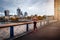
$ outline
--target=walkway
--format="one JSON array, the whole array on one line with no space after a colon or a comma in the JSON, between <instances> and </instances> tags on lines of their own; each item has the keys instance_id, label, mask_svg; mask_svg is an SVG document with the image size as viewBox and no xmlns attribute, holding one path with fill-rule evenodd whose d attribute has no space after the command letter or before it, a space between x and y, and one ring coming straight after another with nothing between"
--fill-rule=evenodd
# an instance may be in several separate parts
<instances>
[{"instance_id":1,"label":"walkway","mask_svg":"<svg viewBox=\"0 0 60 40\"><path fill-rule=\"evenodd\" d=\"M52 23L43 27L42 27L39 29L35 31L33 31L33 32L26 35L22 37L17 38L14 40L58 40L58 39L60 36L60 22L55 22L57 23Z\"/></svg>"}]
</instances>

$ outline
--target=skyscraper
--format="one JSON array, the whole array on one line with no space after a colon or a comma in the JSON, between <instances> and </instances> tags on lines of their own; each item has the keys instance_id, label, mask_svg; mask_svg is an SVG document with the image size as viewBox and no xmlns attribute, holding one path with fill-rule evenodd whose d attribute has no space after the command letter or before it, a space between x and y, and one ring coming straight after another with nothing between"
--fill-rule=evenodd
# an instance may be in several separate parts
<instances>
[{"instance_id":1,"label":"skyscraper","mask_svg":"<svg viewBox=\"0 0 60 40\"><path fill-rule=\"evenodd\" d=\"M17 11L17 15L20 17L24 16L23 15L21 9L18 8Z\"/></svg>"},{"instance_id":2,"label":"skyscraper","mask_svg":"<svg viewBox=\"0 0 60 40\"><path fill-rule=\"evenodd\" d=\"M4 10L5 16L9 16L9 10L5 10L5 12Z\"/></svg>"},{"instance_id":3,"label":"skyscraper","mask_svg":"<svg viewBox=\"0 0 60 40\"><path fill-rule=\"evenodd\" d=\"M26 11L24 14L24 18L25 17L28 15Z\"/></svg>"}]
</instances>

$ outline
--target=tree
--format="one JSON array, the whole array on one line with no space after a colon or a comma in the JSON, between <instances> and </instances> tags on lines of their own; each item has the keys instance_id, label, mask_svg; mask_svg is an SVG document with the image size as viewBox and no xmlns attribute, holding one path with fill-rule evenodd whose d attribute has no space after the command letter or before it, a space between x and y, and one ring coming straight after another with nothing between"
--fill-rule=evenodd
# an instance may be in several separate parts
<instances>
[{"instance_id":1,"label":"tree","mask_svg":"<svg viewBox=\"0 0 60 40\"><path fill-rule=\"evenodd\" d=\"M18 19L17 17L11 17L10 20L15 22L19 20Z\"/></svg>"},{"instance_id":2,"label":"tree","mask_svg":"<svg viewBox=\"0 0 60 40\"><path fill-rule=\"evenodd\" d=\"M42 20L43 19L42 16L38 16L38 20Z\"/></svg>"},{"instance_id":3,"label":"tree","mask_svg":"<svg viewBox=\"0 0 60 40\"><path fill-rule=\"evenodd\" d=\"M5 21L5 17L0 17L0 22L4 22Z\"/></svg>"},{"instance_id":4,"label":"tree","mask_svg":"<svg viewBox=\"0 0 60 40\"><path fill-rule=\"evenodd\" d=\"M44 19L46 19L46 16L44 15L41 17Z\"/></svg>"}]
</instances>

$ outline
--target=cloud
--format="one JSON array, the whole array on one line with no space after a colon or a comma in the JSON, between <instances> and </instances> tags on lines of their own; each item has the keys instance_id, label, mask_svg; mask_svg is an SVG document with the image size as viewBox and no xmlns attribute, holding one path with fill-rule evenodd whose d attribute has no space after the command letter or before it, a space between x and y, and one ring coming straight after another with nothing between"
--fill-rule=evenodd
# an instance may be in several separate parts
<instances>
[{"instance_id":1,"label":"cloud","mask_svg":"<svg viewBox=\"0 0 60 40\"><path fill-rule=\"evenodd\" d=\"M4 16L4 13L0 12L0 16Z\"/></svg>"},{"instance_id":2,"label":"cloud","mask_svg":"<svg viewBox=\"0 0 60 40\"><path fill-rule=\"evenodd\" d=\"M44 15L54 15L54 0L0 0L0 12L7 9L10 10L10 14L14 13L15 15L16 13L16 9L19 7L22 11L23 12L27 11L29 15L33 15L31 14L35 15L33 14Z\"/></svg>"}]
</instances>

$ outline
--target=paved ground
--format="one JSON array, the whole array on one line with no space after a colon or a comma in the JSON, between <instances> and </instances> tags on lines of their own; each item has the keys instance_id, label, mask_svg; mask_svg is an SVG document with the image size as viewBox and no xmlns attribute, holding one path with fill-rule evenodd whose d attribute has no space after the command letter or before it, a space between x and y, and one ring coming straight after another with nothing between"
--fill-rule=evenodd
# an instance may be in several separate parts
<instances>
[{"instance_id":1,"label":"paved ground","mask_svg":"<svg viewBox=\"0 0 60 40\"><path fill-rule=\"evenodd\" d=\"M32 33L25 35L27 36L20 37L14 40L60 40L60 22L55 22L57 23L53 23L46 26L42 27L41 28L37 30L32 32Z\"/></svg>"}]
</instances>

